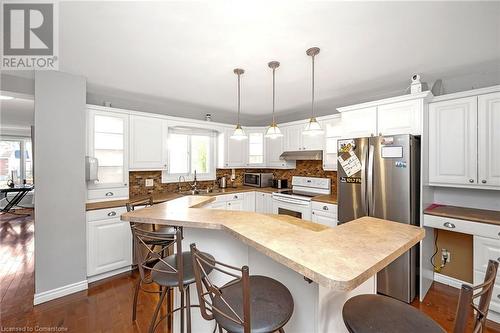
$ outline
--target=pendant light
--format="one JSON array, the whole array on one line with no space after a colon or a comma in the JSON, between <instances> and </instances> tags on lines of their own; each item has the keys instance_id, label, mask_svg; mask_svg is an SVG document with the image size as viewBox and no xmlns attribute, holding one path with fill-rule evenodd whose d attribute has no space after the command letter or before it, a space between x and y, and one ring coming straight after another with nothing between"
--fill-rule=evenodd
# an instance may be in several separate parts
<instances>
[{"instance_id":1,"label":"pendant light","mask_svg":"<svg viewBox=\"0 0 500 333\"><path fill-rule=\"evenodd\" d=\"M316 47L312 47L307 50L306 54L312 58L312 89L311 112L311 116L308 123L304 129L303 134L309 135L313 136L314 135L322 134L323 132L321 126L316 119L314 113L314 104L315 82L315 56L319 54L320 49Z\"/></svg>"},{"instance_id":2,"label":"pendant light","mask_svg":"<svg viewBox=\"0 0 500 333\"><path fill-rule=\"evenodd\" d=\"M247 139L247 136L242 128L240 124L240 76L244 73L244 69L237 68L232 71L237 75L238 88L237 90L238 110L238 115L236 127L230 139L241 140Z\"/></svg>"},{"instance_id":3,"label":"pendant light","mask_svg":"<svg viewBox=\"0 0 500 333\"><path fill-rule=\"evenodd\" d=\"M275 74L276 68L278 68L280 64L278 61L272 61L268 63L268 65L272 70L273 78L273 82L272 113L272 122L265 134L265 138L266 137L273 139L280 137L284 136L283 135L280 130L276 123L275 118Z\"/></svg>"}]
</instances>

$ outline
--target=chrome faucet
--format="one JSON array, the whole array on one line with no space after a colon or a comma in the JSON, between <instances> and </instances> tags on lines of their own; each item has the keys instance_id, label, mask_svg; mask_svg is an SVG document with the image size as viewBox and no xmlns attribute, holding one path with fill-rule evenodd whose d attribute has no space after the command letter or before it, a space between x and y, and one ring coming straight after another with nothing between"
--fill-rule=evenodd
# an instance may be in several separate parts
<instances>
[{"instance_id":1,"label":"chrome faucet","mask_svg":"<svg viewBox=\"0 0 500 333\"><path fill-rule=\"evenodd\" d=\"M184 176L180 175L182 176L179 176L178 181L177 192L181 192L181 179L182 179L184 183L186 181Z\"/></svg>"},{"instance_id":2,"label":"chrome faucet","mask_svg":"<svg viewBox=\"0 0 500 333\"><path fill-rule=\"evenodd\" d=\"M191 185L191 193L192 195L199 194L197 178L197 173L195 169L194 171L194 176L193 183Z\"/></svg>"}]
</instances>

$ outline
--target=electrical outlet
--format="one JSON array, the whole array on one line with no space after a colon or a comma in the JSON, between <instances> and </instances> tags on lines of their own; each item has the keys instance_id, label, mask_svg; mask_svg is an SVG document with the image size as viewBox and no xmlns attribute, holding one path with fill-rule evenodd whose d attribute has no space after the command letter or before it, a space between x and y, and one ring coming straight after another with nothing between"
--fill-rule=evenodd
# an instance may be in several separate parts
<instances>
[{"instance_id":1,"label":"electrical outlet","mask_svg":"<svg viewBox=\"0 0 500 333\"><path fill-rule=\"evenodd\" d=\"M153 187L154 185L153 179L146 179L145 182L145 186L148 187Z\"/></svg>"},{"instance_id":2,"label":"electrical outlet","mask_svg":"<svg viewBox=\"0 0 500 333\"><path fill-rule=\"evenodd\" d=\"M448 250L443 248L441 252L441 262L444 263L450 263L451 261L451 254Z\"/></svg>"}]
</instances>

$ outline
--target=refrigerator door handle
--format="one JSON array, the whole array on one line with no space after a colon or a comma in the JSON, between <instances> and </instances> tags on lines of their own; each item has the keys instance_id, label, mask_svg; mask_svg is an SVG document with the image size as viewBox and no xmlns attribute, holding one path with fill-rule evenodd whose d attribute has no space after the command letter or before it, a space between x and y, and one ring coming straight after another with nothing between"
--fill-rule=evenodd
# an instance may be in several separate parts
<instances>
[{"instance_id":1,"label":"refrigerator door handle","mask_svg":"<svg viewBox=\"0 0 500 333\"><path fill-rule=\"evenodd\" d=\"M362 180L361 187L361 206L363 211L365 215L369 215L368 213L366 197L367 185L366 171L367 167L366 162L367 164L368 153L368 149L365 149L363 159L362 157L363 164L362 162L361 177L361 182Z\"/></svg>"},{"instance_id":2,"label":"refrigerator door handle","mask_svg":"<svg viewBox=\"0 0 500 333\"><path fill-rule=\"evenodd\" d=\"M370 144L369 148L368 157L367 178L367 184L368 210L368 214L366 215L372 215L373 203L373 168L374 150L374 146Z\"/></svg>"}]
</instances>

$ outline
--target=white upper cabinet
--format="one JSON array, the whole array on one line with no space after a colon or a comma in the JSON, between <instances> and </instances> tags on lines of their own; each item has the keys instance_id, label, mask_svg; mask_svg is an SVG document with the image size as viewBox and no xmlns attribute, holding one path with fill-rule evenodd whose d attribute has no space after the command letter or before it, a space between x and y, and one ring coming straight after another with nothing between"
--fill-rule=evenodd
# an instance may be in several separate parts
<instances>
[{"instance_id":1,"label":"white upper cabinet","mask_svg":"<svg viewBox=\"0 0 500 333\"><path fill-rule=\"evenodd\" d=\"M130 115L130 151L129 168L134 170L164 170L167 166L167 136L168 132L167 121L163 119L154 117Z\"/></svg>"},{"instance_id":2,"label":"white upper cabinet","mask_svg":"<svg viewBox=\"0 0 500 333\"><path fill-rule=\"evenodd\" d=\"M128 136L129 124L129 115L127 114L113 112L102 109L95 109L89 108L87 121L88 137L88 155L98 159L98 181L88 184L89 189L115 188L120 187L127 187L129 178L128 171L128 146L129 140Z\"/></svg>"},{"instance_id":3,"label":"white upper cabinet","mask_svg":"<svg viewBox=\"0 0 500 333\"><path fill-rule=\"evenodd\" d=\"M429 183L437 185L442 184L467 185L477 185L477 96L463 98L432 103L429 106Z\"/></svg>"},{"instance_id":4,"label":"white upper cabinet","mask_svg":"<svg viewBox=\"0 0 500 333\"><path fill-rule=\"evenodd\" d=\"M310 135L304 134L302 131L301 135L301 142L302 150L322 150L324 146L324 134ZM303 129L306 126L301 126L301 132Z\"/></svg>"},{"instance_id":5,"label":"white upper cabinet","mask_svg":"<svg viewBox=\"0 0 500 333\"><path fill-rule=\"evenodd\" d=\"M412 100L395 103L380 105L377 109L377 119L378 135L386 135L407 134L420 135L422 131L422 125L423 99L418 99L416 100Z\"/></svg>"},{"instance_id":6,"label":"white upper cabinet","mask_svg":"<svg viewBox=\"0 0 500 333\"><path fill-rule=\"evenodd\" d=\"M227 129L225 132L225 145L224 149L225 157L223 165L224 167L233 168L239 168L246 167L248 162L248 138L244 140L240 140L232 139L231 136L235 129Z\"/></svg>"},{"instance_id":7,"label":"white upper cabinet","mask_svg":"<svg viewBox=\"0 0 500 333\"><path fill-rule=\"evenodd\" d=\"M282 126L282 130L284 130L284 151L295 151L302 150L301 140L302 134L303 126L299 124L299 125Z\"/></svg>"},{"instance_id":8,"label":"white upper cabinet","mask_svg":"<svg viewBox=\"0 0 500 333\"><path fill-rule=\"evenodd\" d=\"M376 135L377 131L377 107L375 106L350 111L342 112L343 137L347 138L368 137Z\"/></svg>"},{"instance_id":9,"label":"white upper cabinet","mask_svg":"<svg viewBox=\"0 0 500 333\"><path fill-rule=\"evenodd\" d=\"M342 132L343 134L341 119L339 116L338 118L330 119L323 121L321 124L325 131L324 147L323 152L323 169L337 171L337 143L338 139L342 137Z\"/></svg>"},{"instance_id":10,"label":"white upper cabinet","mask_svg":"<svg viewBox=\"0 0 500 333\"><path fill-rule=\"evenodd\" d=\"M303 133L306 123L302 124L297 124L285 126L282 127L282 131L284 128L284 150L287 151L317 150L322 150L324 145L323 138L324 138L323 134L314 136L308 135Z\"/></svg>"},{"instance_id":11,"label":"white upper cabinet","mask_svg":"<svg viewBox=\"0 0 500 333\"><path fill-rule=\"evenodd\" d=\"M284 150L284 136L277 138L272 139L270 138L265 138L266 162L266 167L279 168L295 168L296 164L295 161L287 161L280 159L280 157ZM286 129L281 128L283 135Z\"/></svg>"},{"instance_id":12,"label":"white upper cabinet","mask_svg":"<svg viewBox=\"0 0 500 333\"><path fill-rule=\"evenodd\" d=\"M478 96L478 180L480 185L500 187L500 92Z\"/></svg>"}]
</instances>

